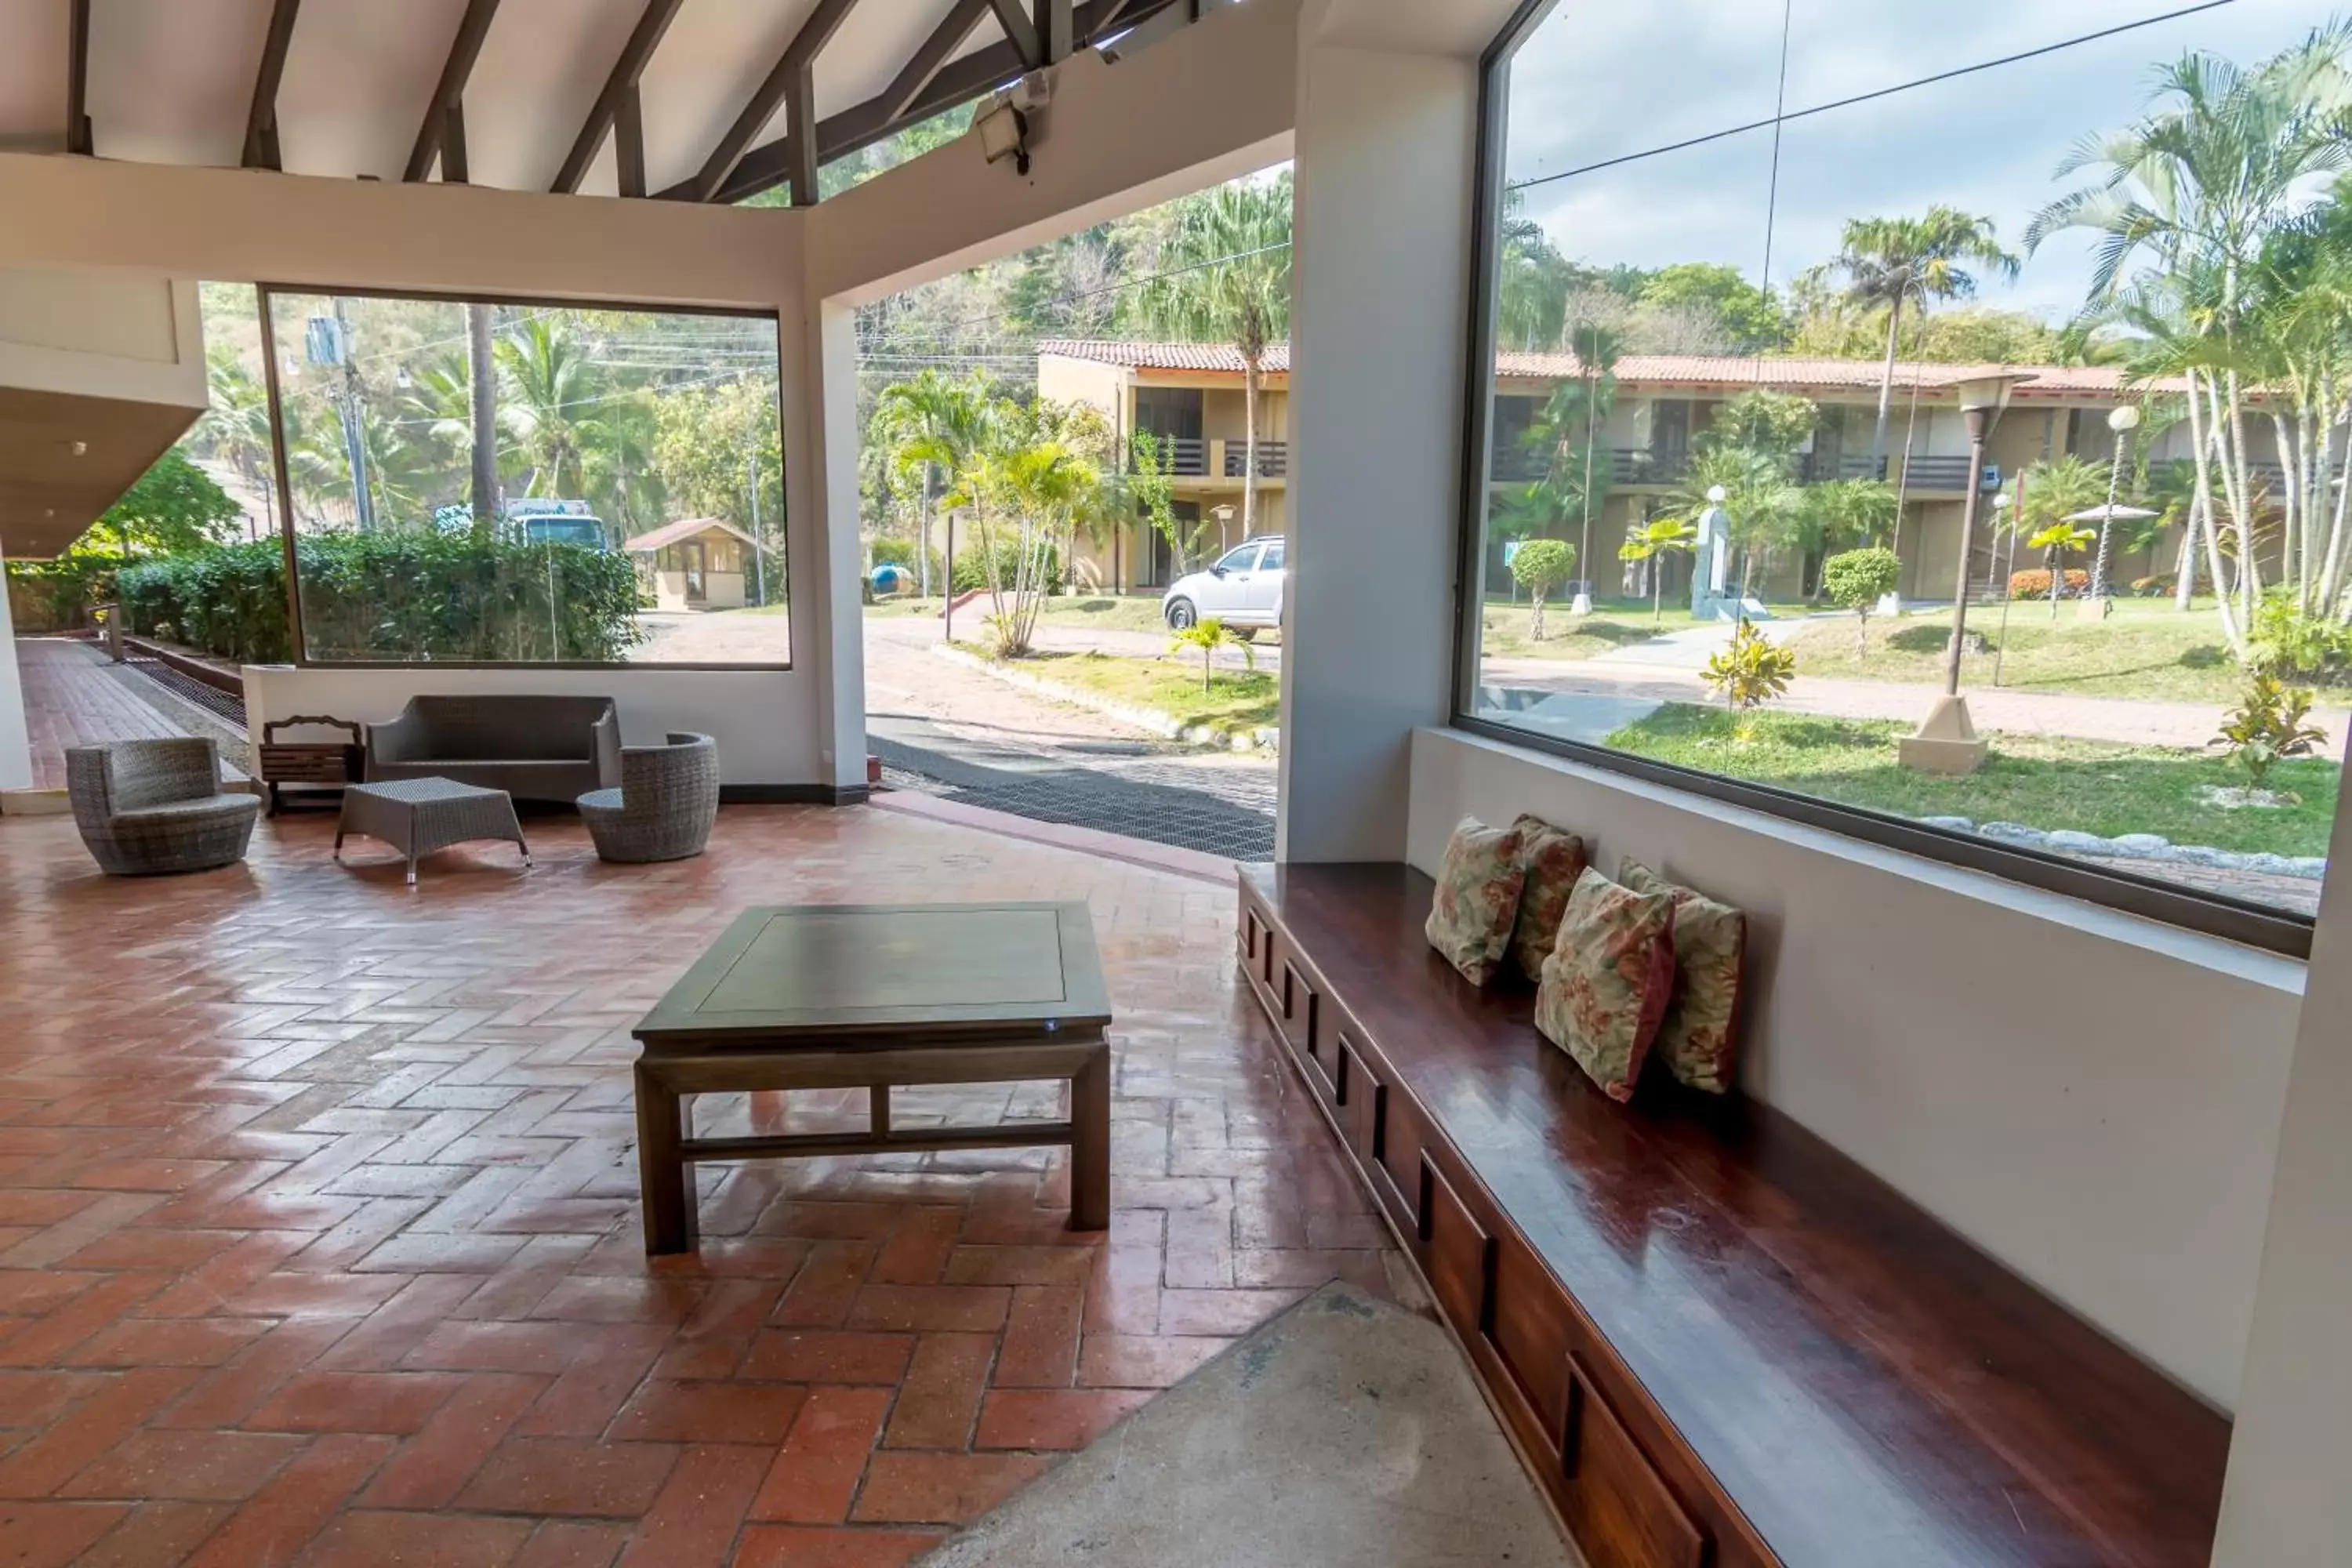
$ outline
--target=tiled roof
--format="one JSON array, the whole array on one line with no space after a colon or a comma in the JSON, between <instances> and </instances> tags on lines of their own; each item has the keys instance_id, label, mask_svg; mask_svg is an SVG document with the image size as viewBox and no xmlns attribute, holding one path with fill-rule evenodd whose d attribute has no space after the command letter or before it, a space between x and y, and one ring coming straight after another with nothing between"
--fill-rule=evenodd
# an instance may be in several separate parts
<instances>
[{"instance_id":1,"label":"tiled roof","mask_svg":"<svg viewBox=\"0 0 2352 1568\"><path fill-rule=\"evenodd\" d=\"M1879 361L1826 358L1633 354L1619 359L1614 371L1620 384L1719 387L1877 388L1883 370ZM2019 397L2119 397L2123 393L2121 372L2110 367L1925 363L1901 363L1896 366L1895 385L1906 392L1914 385L1930 394L1980 376L2005 372L2030 372L2034 379L2018 387ZM1244 368L1239 352L1229 345L1055 340L1039 344L1039 353L1134 369L1241 374ZM1505 352L1497 354L1497 374L1502 379L1558 381L1579 374L1579 362L1573 353ZM1287 343L1270 346L1262 367L1270 374L1286 374L1290 367ZM2180 390L2179 384L2161 382L2158 390Z\"/></svg>"},{"instance_id":2,"label":"tiled roof","mask_svg":"<svg viewBox=\"0 0 2352 1568\"><path fill-rule=\"evenodd\" d=\"M756 545L756 542L742 530L722 520L708 518L690 518L671 522L648 532L628 540L624 546L625 552L634 553L653 552L706 532L716 531L726 533L749 545Z\"/></svg>"}]
</instances>

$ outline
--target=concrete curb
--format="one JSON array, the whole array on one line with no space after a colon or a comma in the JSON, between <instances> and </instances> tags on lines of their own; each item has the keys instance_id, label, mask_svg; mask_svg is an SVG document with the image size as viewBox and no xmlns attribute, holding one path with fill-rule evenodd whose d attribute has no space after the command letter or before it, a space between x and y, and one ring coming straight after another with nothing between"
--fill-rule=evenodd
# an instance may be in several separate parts
<instances>
[{"instance_id":1,"label":"concrete curb","mask_svg":"<svg viewBox=\"0 0 2352 1568\"><path fill-rule=\"evenodd\" d=\"M1279 730L1265 727L1237 732L1209 724L1187 725L1166 711L1118 702L1087 689L1029 674L944 643L931 646L930 652L954 663L1033 694L1104 714L1167 739L1239 752L1278 749Z\"/></svg>"},{"instance_id":2,"label":"concrete curb","mask_svg":"<svg viewBox=\"0 0 2352 1568\"><path fill-rule=\"evenodd\" d=\"M2267 852L2232 852L2204 846L2181 846L2156 835L2135 834L2108 838L2071 830L2042 830L2024 825L2003 822L1973 823L1970 819L1956 816L1932 816L1920 819L1924 824L2027 848L2112 858L2164 861L2217 869L2246 871L2316 880L2324 878L2327 863L2324 858L2284 857Z\"/></svg>"}]
</instances>

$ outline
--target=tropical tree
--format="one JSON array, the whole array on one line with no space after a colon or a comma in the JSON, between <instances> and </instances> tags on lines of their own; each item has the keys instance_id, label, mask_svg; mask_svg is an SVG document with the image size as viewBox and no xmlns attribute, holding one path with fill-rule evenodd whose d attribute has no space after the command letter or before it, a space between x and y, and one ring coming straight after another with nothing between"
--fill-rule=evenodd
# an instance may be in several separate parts
<instances>
[{"instance_id":1,"label":"tropical tree","mask_svg":"<svg viewBox=\"0 0 2352 1568\"><path fill-rule=\"evenodd\" d=\"M241 513L235 501L178 447L168 448L84 534L91 550L125 556L185 553L227 542L227 528Z\"/></svg>"},{"instance_id":2,"label":"tropical tree","mask_svg":"<svg viewBox=\"0 0 2352 1568\"><path fill-rule=\"evenodd\" d=\"M1546 609L1548 596L1569 580L1576 559L1575 548L1562 540L1540 538L1523 541L1513 552L1510 569L1517 583L1528 590L1531 598L1530 639L1540 642L1547 636Z\"/></svg>"},{"instance_id":3,"label":"tropical tree","mask_svg":"<svg viewBox=\"0 0 2352 1568\"><path fill-rule=\"evenodd\" d=\"M499 339L494 351L506 384L502 410L520 458L530 469L525 489L533 496L554 498L579 496L585 490L583 468L587 448L608 441L611 433L602 407L604 390L589 348L564 317L543 313L522 320Z\"/></svg>"},{"instance_id":4,"label":"tropical tree","mask_svg":"<svg viewBox=\"0 0 2352 1568\"><path fill-rule=\"evenodd\" d=\"M1245 436L1242 522L1244 538L1257 531L1261 386L1268 351L1288 334L1291 278L1292 181L1287 170L1272 182L1229 184L1181 203L1172 230L1160 250L1160 272L1140 290L1137 308L1155 330L1186 341L1231 342L1244 364Z\"/></svg>"},{"instance_id":5,"label":"tropical tree","mask_svg":"<svg viewBox=\"0 0 2352 1568\"><path fill-rule=\"evenodd\" d=\"M1906 307L1923 313L1932 302L1974 295L1979 284L1972 265L2005 278L2016 276L2021 261L1998 245L1993 220L1938 204L1919 216L1869 217L1848 220L1843 230L1840 252L1829 267L1843 279L1845 297L1859 307L1886 310L1885 350L1871 450L1873 463L1881 464L1887 455L1893 391L1903 314Z\"/></svg>"},{"instance_id":6,"label":"tropical tree","mask_svg":"<svg viewBox=\"0 0 2352 1568\"><path fill-rule=\"evenodd\" d=\"M265 505L274 510L276 499L275 447L266 386L240 363L234 352L222 345L207 354L209 405L198 429L198 437L209 443L212 453L263 495Z\"/></svg>"},{"instance_id":7,"label":"tropical tree","mask_svg":"<svg viewBox=\"0 0 2352 1568\"><path fill-rule=\"evenodd\" d=\"M1857 615L1857 659L1867 657L1867 618L1873 608L1885 596L1895 592L1900 579L1900 562L1894 550L1874 546L1830 556L1822 564L1822 589L1831 602Z\"/></svg>"},{"instance_id":8,"label":"tropical tree","mask_svg":"<svg viewBox=\"0 0 2352 1568\"><path fill-rule=\"evenodd\" d=\"M1538 223L1524 215L1522 192L1508 189L1505 194L1499 243L1496 333L1498 345L1525 352L1549 350L1559 343L1565 330L1569 295L1575 283L1577 268L1559 252Z\"/></svg>"},{"instance_id":9,"label":"tropical tree","mask_svg":"<svg viewBox=\"0 0 2352 1568\"><path fill-rule=\"evenodd\" d=\"M1175 633L1171 639L1171 651L1198 650L1202 661L1204 694L1213 689L1213 657L1220 648L1228 646L1238 647L1248 668L1255 671L1255 654L1248 642L1238 636L1220 617L1208 617Z\"/></svg>"},{"instance_id":10,"label":"tropical tree","mask_svg":"<svg viewBox=\"0 0 2352 1568\"><path fill-rule=\"evenodd\" d=\"M2096 542L2097 532L2071 519L2103 503L2110 475L2073 453L2036 461L2023 472L2021 502L2010 526L2025 536L2026 548L2042 551L2051 572L2052 619L2055 621L2065 584L2063 568L2064 555L2085 550Z\"/></svg>"},{"instance_id":11,"label":"tropical tree","mask_svg":"<svg viewBox=\"0 0 2352 1568\"><path fill-rule=\"evenodd\" d=\"M1662 621L1663 558L1675 553L1687 553L1695 550L1698 530L1686 519L1672 516L1661 516L1634 530L1620 548L1619 556L1622 561L1646 563L1653 594L1654 626Z\"/></svg>"},{"instance_id":12,"label":"tropical tree","mask_svg":"<svg viewBox=\"0 0 2352 1568\"><path fill-rule=\"evenodd\" d=\"M986 378L978 373L960 381L928 368L910 381L892 384L882 393L868 434L888 455L896 489L922 497L924 548L918 557L927 575L933 476L937 476L952 491L990 437L992 399Z\"/></svg>"}]
</instances>

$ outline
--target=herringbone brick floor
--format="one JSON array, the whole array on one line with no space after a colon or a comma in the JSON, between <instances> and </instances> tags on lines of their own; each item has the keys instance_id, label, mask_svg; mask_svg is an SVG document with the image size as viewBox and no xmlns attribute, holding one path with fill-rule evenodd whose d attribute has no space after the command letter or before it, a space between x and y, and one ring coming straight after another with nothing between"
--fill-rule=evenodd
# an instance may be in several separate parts
<instances>
[{"instance_id":1,"label":"herringbone brick floor","mask_svg":"<svg viewBox=\"0 0 2352 1568\"><path fill-rule=\"evenodd\" d=\"M571 820L529 823L541 864L526 875L499 845L434 858L412 895L389 854L335 867L327 816L265 824L247 868L155 882L99 877L63 818L0 823L0 1549L9 1564L693 1564L895 1565L1004 1496L1307 1289L1335 1276L1385 1292L1396 1259L1234 973L1232 892L1132 866L866 809L730 808L707 858L662 868L602 867ZM739 908L760 902L1084 897L1090 902L1116 1003L1115 1226L1106 1238L1066 1232L1064 1155L988 1152L722 1167L704 1173L700 1256L647 1262L637 1226L627 1028ZM863 1115L859 1093L704 1100L701 1125L803 1129ZM1056 1117L1058 1088L901 1092L896 1120Z\"/></svg>"}]
</instances>

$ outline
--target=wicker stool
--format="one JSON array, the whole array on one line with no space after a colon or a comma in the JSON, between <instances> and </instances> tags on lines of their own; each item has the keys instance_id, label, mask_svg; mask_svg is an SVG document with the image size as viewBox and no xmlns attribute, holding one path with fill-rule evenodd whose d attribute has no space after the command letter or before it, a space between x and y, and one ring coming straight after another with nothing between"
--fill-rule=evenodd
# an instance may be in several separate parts
<instances>
[{"instance_id":1,"label":"wicker stool","mask_svg":"<svg viewBox=\"0 0 2352 1568\"><path fill-rule=\"evenodd\" d=\"M66 750L69 804L84 842L103 871L119 876L170 874L215 868L243 859L262 803L256 795L222 794L216 744L209 739L178 738L124 741Z\"/></svg>"},{"instance_id":2,"label":"wicker stool","mask_svg":"<svg viewBox=\"0 0 2352 1568\"><path fill-rule=\"evenodd\" d=\"M719 772L715 742L709 735L673 731L665 745L622 748L622 786L583 794L576 802L601 858L609 862L643 863L689 858L702 853L715 821L719 801Z\"/></svg>"}]
</instances>

